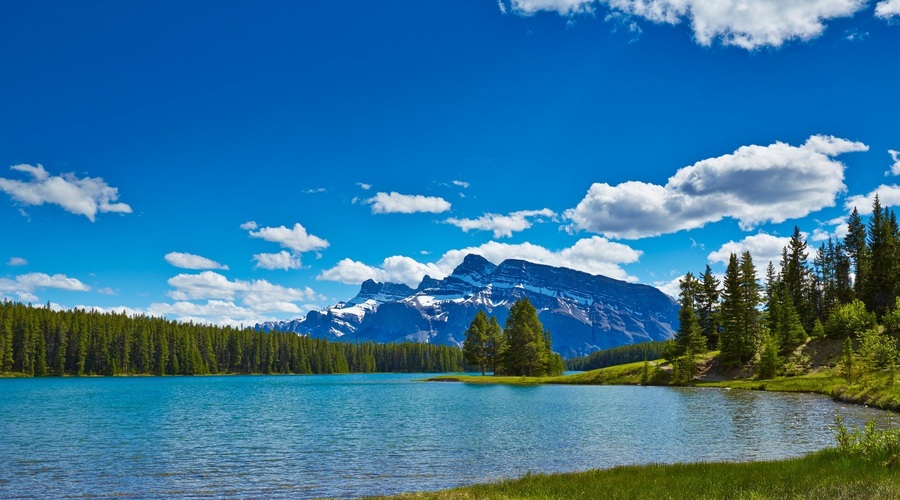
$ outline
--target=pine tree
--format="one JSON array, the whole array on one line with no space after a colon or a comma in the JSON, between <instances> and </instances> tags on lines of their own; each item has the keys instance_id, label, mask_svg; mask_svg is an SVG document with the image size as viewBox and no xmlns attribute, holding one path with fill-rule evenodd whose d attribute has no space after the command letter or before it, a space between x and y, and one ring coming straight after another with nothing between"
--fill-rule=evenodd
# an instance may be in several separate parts
<instances>
[{"instance_id":1,"label":"pine tree","mask_svg":"<svg viewBox=\"0 0 900 500\"><path fill-rule=\"evenodd\" d=\"M721 314L723 330L720 336L721 357L726 364L734 366L743 364L752 359L755 353L759 332L759 313L758 309L760 290L749 251L743 253L740 260L733 253L730 257L723 283Z\"/></svg>"},{"instance_id":2,"label":"pine tree","mask_svg":"<svg viewBox=\"0 0 900 500\"><path fill-rule=\"evenodd\" d=\"M463 352L467 362L471 365L479 367L483 376L486 371L487 357L488 331L490 322L487 315L483 310L479 310L476 314L465 334L465 339L463 345Z\"/></svg>"},{"instance_id":3,"label":"pine tree","mask_svg":"<svg viewBox=\"0 0 900 500\"><path fill-rule=\"evenodd\" d=\"M866 227L863 222L856 207L855 206L848 219L847 227L848 231L844 239L844 246L848 254L853 267L855 278L853 286L856 297L862 301L864 297L868 271L868 258L867 235Z\"/></svg>"},{"instance_id":4,"label":"pine tree","mask_svg":"<svg viewBox=\"0 0 900 500\"><path fill-rule=\"evenodd\" d=\"M869 221L868 231L869 267L865 290L864 301L869 309L875 312L879 319L894 304L896 293L897 274L896 270L897 266L896 260L897 234L896 220L893 212L882 207L877 194L873 204L873 214Z\"/></svg>"},{"instance_id":5,"label":"pine tree","mask_svg":"<svg viewBox=\"0 0 900 500\"><path fill-rule=\"evenodd\" d=\"M524 376L537 376L544 375L547 363L543 327L537 316L537 311L527 298L518 301L511 307L504 332L505 333L507 349L505 354L503 363L505 374Z\"/></svg>"},{"instance_id":6,"label":"pine tree","mask_svg":"<svg viewBox=\"0 0 900 500\"><path fill-rule=\"evenodd\" d=\"M699 288L695 300L695 308L697 312L697 319L702 334L706 340L708 349L713 349L717 348L719 339L719 326L717 321L719 298L719 281L714 275L708 264L700 280Z\"/></svg>"}]
</instances>

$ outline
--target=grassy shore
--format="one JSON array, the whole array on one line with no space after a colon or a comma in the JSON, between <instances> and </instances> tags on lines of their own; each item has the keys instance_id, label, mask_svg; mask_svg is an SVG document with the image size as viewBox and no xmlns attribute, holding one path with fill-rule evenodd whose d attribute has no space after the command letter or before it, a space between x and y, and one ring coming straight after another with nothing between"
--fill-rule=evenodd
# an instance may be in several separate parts
<instances>
[{"instance_id":1,"label":"grassy shore","mask_svg":"<svg viewBox=\"0 0 900 500\"><path fill-rule=\"evenodd\" d=\"M841 401L867 405L887 410L900 411L900 383L893 383L889 374L872 374L849 381L835 368L821 366L800 375L761 380L754 378L742 378L734 374L706 372L700 377L682 385L701 387L711 387L782 392L803 392L823 394ZM427 381L451 381L478 384L503 384L526 385L554 384L589 385L670 385L667 374L669 367L665 360L660 359L655 361L624 364L565 376L551 377L508 377L449 375L433 377ZM717 352L706 354L701 364L714 365Z\"/></svg>"},{"instance_id":2,"label":"grassy shore","mask_svg":"<svg viewBox=\"0 0 900 500\"><path fill-rule=\"evenodd\" d=\"M846 456L832 449L795 459L778 461L743 463L713 463L630 466L568 474L530 475L517 479L434 492L408 494L393 498L408 499L597 499L695 499L699 498L758 499L900 499L900 468L887 466L876 460Z\"/></svg>"}]
</instances>

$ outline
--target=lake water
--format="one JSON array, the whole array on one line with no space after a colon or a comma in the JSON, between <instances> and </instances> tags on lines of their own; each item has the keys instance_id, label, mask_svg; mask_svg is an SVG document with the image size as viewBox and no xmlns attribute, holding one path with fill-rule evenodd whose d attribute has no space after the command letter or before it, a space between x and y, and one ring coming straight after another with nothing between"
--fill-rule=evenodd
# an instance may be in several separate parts
<instances>
[{"instance_id":1,"label":"lake water","mask_svg":"<svg viewBox=\"0 0 900 500\"><path fill-rule=\"evenodd\" d=\"M519 387L415 382L426 375L373 374L362 375L21 379L0 380L0 498L86 496L348 497L437 489L539 472L573 471L652 462L745 461L796 456L833 445L832 422L840 413L849 424L861 424L873 416L886 424L890 414L858 406L839 404L820 396L706 389L608 386L553 386Z\"/></svg>"}]
</instances>

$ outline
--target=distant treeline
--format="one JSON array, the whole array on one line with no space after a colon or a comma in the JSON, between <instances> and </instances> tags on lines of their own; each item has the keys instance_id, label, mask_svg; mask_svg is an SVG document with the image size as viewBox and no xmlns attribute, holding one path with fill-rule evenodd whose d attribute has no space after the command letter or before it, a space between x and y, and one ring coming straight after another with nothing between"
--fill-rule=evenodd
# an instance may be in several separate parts
<instances>
[{"instance_id":1,"label":"distant treeline","mask_svg":"<svg viewBox=\"0 0 900 500\"><path fill-rule=\"evenodd\" d=\"M646 343L631 344L594 352L587 356L577 357L565 360L566 370L585 371L634 362L654 360L662 357L663 349L666 342L644 342Z\"/></svg>"},{"instance_id":2,"label":"distant treeline","mask_svg":"<svg viewBox=\"0 0 900 500\"><path fill-rule=\"evenodd\" d=\"M264 332L249 328L243 329L175 322L161 318L89 311L79 309L60 311L5 300L0 306L0 373L13 372L33 376L148 374L163 375L238 374L312 374L390 372L454 372L464 370L463 351L457 347L415 343L399 343L389 344L332 342L284 332Z\"/></svg>"}]
</instances>

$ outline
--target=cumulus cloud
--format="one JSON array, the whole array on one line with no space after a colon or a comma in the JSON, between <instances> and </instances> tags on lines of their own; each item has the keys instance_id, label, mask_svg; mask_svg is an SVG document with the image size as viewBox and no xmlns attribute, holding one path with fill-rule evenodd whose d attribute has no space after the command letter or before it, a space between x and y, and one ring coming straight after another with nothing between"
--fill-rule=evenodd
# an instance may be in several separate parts
<instances>
[{"instance_id":1,"label":"cumulus cloud","mask_svg":"<svg viewBox=\"0 0 900 500\"><path fill-rule=\"evenodd\" d=\"M900 17L900 0L882 0L876 5L875 14L878 17L884 19L889 19L897 17Z\"/></svg>"},{"instance_id":2,"label":"cumulus cloud","mask_svg":"<svg viewBox=\"0 0 900 500\"><path fill-rule=\"evenodd\" d=\"M584 13L590 13L594 12L594 0L511 0L511 8L514 13L521 15L529 16L541 11L553 11L565 16ZM506 13L506 6L501 3L501 11Z\"/></svg>"},{"instance_id":3,"label":"cumulus cloud","mask_svg":"<svg viewBox=\"0 0 900 500\"><path fill-rule=\"evenodd\" d=\"M90 287L77 279L68 277L62 274L49 275L44 273L30 273L21 275L13 279L5 278L0 278L0 294L12 294L17 296L20 301L27 302L35 302L39 299L34 293L36 290L48 288L71 291L89 291Z\"/></svg>"},{"instance_id":4,"label":"cumulus cloud","mask_svg":"<svg viewBox=\"0 0 900 500\"><path fill-rule=\"evenodd\" d=\"M293 302L324 300L321 296L308 287L303 289L291 288L273 284L265 280L256 280L250 281L236 280L232 281L220 274L209 270L198 274L180 274L167 280L174 289L167 294L176 301L207 300L226 300L231 301L240 300L247 306L258 312L300 312L299 307Z\"/></svg>"},{"instance_id":5,"label":"cumulus cloud","mask_svg":"<svg viewBox=\"0 0 900 500\"><path fill-rule=\"evenodd\" d=\"M494 238L511 237L514 232L518 232L532 227L532 222L531 218L539 217L554 218L557 214L549 209L545 208L540 210L530 210L513 212L507 215L487 213L476 219L464 219L450 218L445 221L460 228L465 232L472 230L486 230L493 231Z\"/></svg>"},{"instance_id":6,"label":"cumulus cloud","mask_svg":"<svg viewBox=\"0 0 900 500\"><path fill-rule=\"evenodd\" d=\"M900 175L900 151L892 150L888 150L893 162L890 170L884 173L887 175ZM900 0L897 1L900 3Z\"/></svg>"},{"instance_id":7,"label":"cumulus cloud","mask_svg":"<svg viewBox=\"0 0 900 500\"><path fill-rule=\"evenodd\" d=\"M684 276L680 276L669 281L654 281L652 285L664 293L675 299L679 298L680 290L680 282L683 277Z\"/></svg>"},{"instance_id":8,"label":"cumulus cloud","mask_svg":"<svg viewBox=\"0 0 900 500\"><path fill-rule=\"evenodd\" d=\"M8 266L24 266L28 264L27 260L21 257L11 257L7 263Z\"/></svg>"},{"instance_id":9,"label":"cumulus cloud","mask_svg":"<svg viewBox=\"0 0 900 500\"><path fill-rule=\"evenodd\" d=\"M613 18L622 15L661 24L677 25L683 23L689 24L696 42L704 46L709 46L716 42L749 50L754 50L763 47L779 47L789 41L797 40L806 41L820 36L826 28L826 22L835 19L850 17L867 6L867 0L687 0L511 0L511 10L520 15L529 16L541 11L555 12L561 15L594 14L596 5L604 5L609 8ZM899 0L886 0L879 3L876 9L876 15L885 18L895 15L900 11Z\"/></svg>"},{"instance_id":10,"label":"cumulus cloud","mask_svg":"<svg viewBox=\"0 0 900 500\"><path fill-rule=\"evenodd\" d=\"M215 269L228 270L229 267L207 258L194 254L178 252L170 252L163 257L171 265L179 268L196 270Z\"/></svg>"},{"instance_id":11,"label":"cumulus cloud","mask_svg":"<svg viewBox=\"0 0 900 500\"><path fill-rule=\"evenodd\" d=\"M12 170L25 173L32 177L27 181L0 178L0 189L8 194L19 203L37 206L45 204L54 204L73 214L85 216L94 223L98 212L132 213L131 207L124 203L118 203L118 189L110 186L101 178L79 178L72 173L68 173L52 177L40 164L36 166L22 164L11 166Z\"/></svg>"},{"instance_id":12,"label":"cumulus cloud","mask_svg":"<svg viewBox=\"0 0 900 500\"><path fill-rule=\"evenodd\" d=\"M257 262L255 267L270 270L284 270L297 269L301 268L301 261L300 257L286 251L282 251L277 253L263 253L253 255L253 261Z\"/></svg>"},{"instance_id":13,"label":"cumulus cloud","mask_svg":"<svg viewBox=\"0 0 900 500\"><path fill-rule=\"evenodd\" d=\"M262 314L251 308L237 305L233 302L220 300L210 300L202 304L183 301L172 303L152 303L146 313L152 316L161 316L168 317L177 321L238 327L243 326L252 326L258 323L275 320L274 316Z\"/></svg>"},{"instance_id":14,"label":"cumulus cloud","mask_svg":"<svg viewBox=\"0 0 900 500\"><path fill-rule=\"evenodd\" d=\"M809 138L804 145L798 147L779 142L766 146L743 146L731 154L703 160L677 171L664 186L635 181L631 181L613 186L605 183L593 183L585 198L575 207L564 213L572 221L569 230L586 230L613 238L636 239L696 228L728 217L737 219L742 229L749 230L765 222L779 223L792 218L799 218L834 204L837 194L844 191L844 165L832 157L843 153L869 150L865 144L829 136L816 135Z\"/></svg>"},{"instance_id":15,"label":"cumulus cloud","mask_svg":"<svg viewBox=\"0 0 900 500\"><path fill-rule=\"evenodd\" d=\"M283 247L299 253L324 249L329 246L329 242L316 236L309 234L305 228L298 222L291 229L284 226L272 227L265 227L259 228L254 221L253 223L245 223L242 228L250 231L249 236L280 244Z\"/></svg>"},{"instance_id":16,"label":"cumulus cloud","mask_svg":"<svg viewBox=\"0 0 900 500\"><path fill-rule=\"evenodd\" d=\"M815 242L825 241L832 237L832 234L827 231L820 228L815 228L809 240Z\"/></svg>"},{"instance_id":17,"label":"cumulus cloud","mask_svg":"<svg viewBox=\"0 0 900 500\"><path fill-rule=\"evenodd\" d=\"M598 236L579 240L571 247L556 252L532 243L508 244L492 241L477 247L470 247L446 252L437 262L423 263L407 256L395 256L387 258L378 267L345 258L332 268L324 271L317 276L317 280L337 281L348 284L357 284L367 279L383 282L404 283L413 287L417 286L425 275L437 278L447 277L459 265L467 254L477 254L496 264L508 259L519 259L553 266L570 268L593 274L601 274L612 278L636 282L620 265L638 262L642 252L620 243L611 242Z\"/></svg>"},{"instance_id":18,"label":"cumulus cloud","mask_svg":"<svg viewBox=\"0 0 900 500\"><path fill-rule=\"evenodd\" d=\"M238 226L241 228L240 229L249 231L258 229L258 224L254 221L248 221Z\"/></svg>"},{"instance_id":19,"label":"cumulus cloud","mask_svg":"<svg viewBox=\"0 0 900 500\"><path fill-rule=\"evenodd\" d=\"M404 214L421 213L442 213L450 210L451 204L441 197L434 197L419 195L407 195L394 192L389 193L379 192L376 196L365 201L371 205L372 214L402 213Z\"/></svg>"},{"instance_id":20,"label":"cumulus cloud","mask_svg":"<svg viewBox=\"0 0 900 500\"><path fill-rule=\"evenodd\" d=\"M855 207L858 211L860 215L871 215L875 196L878 195L880 203L884 207L900 206L900 186L896 185L881 185L866 195L856 195L848 197L845 201L845 207L849 212Z\"/></svg>"},{"instance_id":21,"label":"cumulus cloud","mask_svg":"<svg viewBox=\"0 0 900 500\"><path fill-rule=\"evenodd\" d=\"M739 256L745 251L749 251L757 271L757 278L761 279L764 277L766 268L771 261L778 269L783 249L790 243L790 237L778 237L763 233L759 233L745 238L739 241L728 241L717 250L708 254L708 262L713 263L719 262L727 265L731 254ZM806 233L801 233L805 239Z\"/></svg>"}]
</instances>

